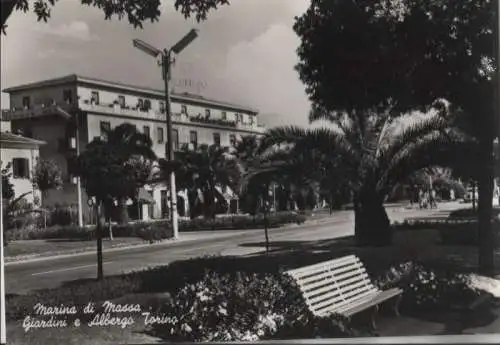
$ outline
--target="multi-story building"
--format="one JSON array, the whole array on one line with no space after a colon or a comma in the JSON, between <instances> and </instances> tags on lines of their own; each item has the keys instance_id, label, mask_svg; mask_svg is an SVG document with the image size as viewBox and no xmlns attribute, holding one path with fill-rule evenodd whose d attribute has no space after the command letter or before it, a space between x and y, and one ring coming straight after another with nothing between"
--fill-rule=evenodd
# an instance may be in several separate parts
<instances>
[{"instance_id":1,"label":"multi-story building","mask_svg":"<svg viewBox=\"0 0 500 345\"><path fill-rule=\"evenodd\" d=\"M158 157L165 157L166 149L166 109L164 99L164 91L73 75L52 79L8 88L3 91L10 95L10 110L3 114L5 118L11 121L12 131L21 133L25 136L46 142L40 150L40 157L55 160L63 171L65 186L60 190L49 191L43 203L46 207L56 203L76 204L78 200L78 179L72 175L70 162L96 137L103 136L106 130L127 122L133 124L141 131L149 135L153 142L153 149ZM258 111L250 108L218 101L186 93L171 95L171 102L173 129L173 148L178 149L184 144L189 144L192 148L202 144L234 145L243 135L260 135L265 129L258 124ZM144 218L161 218L167 210L167 186L145 186L154 201L154 206ZM187 204L184 192L179 191L180 216L187 212ZM83 214L88 217L87 197L83 191L80 203L83 205Z\"/></svg>"}]
</instances>

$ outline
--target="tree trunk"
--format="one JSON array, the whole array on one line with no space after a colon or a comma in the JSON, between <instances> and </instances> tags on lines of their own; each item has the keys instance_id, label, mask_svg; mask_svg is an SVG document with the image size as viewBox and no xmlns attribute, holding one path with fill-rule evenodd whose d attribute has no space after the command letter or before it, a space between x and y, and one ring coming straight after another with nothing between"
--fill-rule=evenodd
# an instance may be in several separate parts
<instances>
[{"instance_id":1,"label":"tree trunk","mask_svg":"<svg viewBox=\"0 0 500 345\"><path fill-rule=\"evenodd\" d=\"M475 213L476 209L476 181L472 181L472 202L473 210Z\"/></svg>"},{"instance_id":2,"label":"tree trunk","mask_svg":"<svg viewBox=\"0 0 500 345\"><path fill-rule=\"evenodd\" d=\"M97 224L96 228L97 246L97 280L101 281L104 277L103 272L103 263L102 240L102 235L104 226L103 203L99 202L97 209Z\"/></svg>"},{"instance_id":3,"label":"tree trunk","mask_svg":"<svg viewBox=\"0 0 500 345\"><path fill-rule=\"evenodd\" d=\"M267 212L268 208L267 205L267 201L264 196L263 200L264 202L264 228L265 232L266 248L266 254L269 254L269 244L268 225L268 217ZM266 189L267 191L267 188Z\"/></svg>"},{"instance_id":4,"label":"tree trunk","mask_svg":"<svg viewBox=\"0 0 500 345\"><path fill-rule=\"evenodd\" d=\"M478 264L480 273L489 276L493 276L495 272L494 253L496 244L494 231L491 223L492 213L494 166L493 145L493 140L489 140L485 138L480 141L480 152L483 156L481 162L483 163L479 171L478 188L479 186L478 215L478 236L479 240L478 257Z\"/></svg>"},{"instance_id":5,"label":"tree trunk","mask_svg":"<svg viewBox=\"0 0 500 345\"><path fill-rule=\"evenodd\" d=\"M366 193L354 201L355 211L355 234L356 244L359 246L384 246L392 244L392 232L389 219L383 205L383 198L375 193Z\"/></svg>"},{"instance_id":6,"label":"tree trunk","mask_svg":"<svg viewBox=\"0 0 500 345\"><path fill-rule=\"evenodd\" d=\"M126 202L127 200L123 198L118 200L118 223L120 224L124 224L128 223L129 219L128 208Z\"/></svg>"}]
</instances>

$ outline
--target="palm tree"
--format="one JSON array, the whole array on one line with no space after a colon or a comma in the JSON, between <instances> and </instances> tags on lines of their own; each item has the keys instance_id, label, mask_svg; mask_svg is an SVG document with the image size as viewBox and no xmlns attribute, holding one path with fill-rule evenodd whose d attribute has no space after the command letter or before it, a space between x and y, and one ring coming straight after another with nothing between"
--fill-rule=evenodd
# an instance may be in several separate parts
<instances>
[{"instance_id":1,"label":"palm tree","mask_svg":"<svg viewBox=\"0 0 500 345\"><path fill-rule=\"evenodd\" d=\"M355 210L355 235L358 245L386 245L392 241L392 234L390 230L390 223L383 204L388 194L397 183L404 180L412 173L425 167L440 164L451 164L452 155L447 154L453 148L457 148L461 145L460 136L450 129L450 120L443 111L423 117L413 118L403 121L389 113L377 114L354 113L341 116L325 112L315 108L310 115L311 122L321 119L332 122L333 128L303 129L295 126L281 127L270 129L263 138L262 149L275 148L277 144L292 144L294 154L319 150L328 160L340 156L343 160L343 168L350 178Z\"/></svg>"},{"instance_id":2,"label":"palm tree","mask_svg":"<svg viewBox=\"0 0 500 345\"><path fill-rule=\"evenodd\" d=\"M227 188L231 188L234 192L237 188L238 182L238 172L234 157L228 150L217 145L201 145L195 150L191 150L185 145L175 154L175 162L170 162L163 160L159 161L160 173L155 177L156 181L165 180L172 170L176 171L176 182L179 188L187 190L189 206L190 206L190 217L194 218L202 213L207 217L214 219L217 212L217 206L224 208L228 207L227 203L224 196L221 191Z\"/></svg>"},{"instance_id":3,"label":"palm tree","mask_svg":"<svg viewBox=\"0 0 500 345\"><path fill-rule=\"evenodd\" d=\"M150 164L157 159L157 158L152 148L152 141L150 137L143 133L140 133L134 125L127 123L125 123L104 133L106 137L106 144L111 146L124 163L128 165L135 165L139 161L142 163L147 160ZM128 220L128 212L125 198L119 198L118 203L119 208L118 221L125 224ZM148 170L143 173L148 174ZM110 207L108 204L108 211Z\"/></svg>"}]
</instances>

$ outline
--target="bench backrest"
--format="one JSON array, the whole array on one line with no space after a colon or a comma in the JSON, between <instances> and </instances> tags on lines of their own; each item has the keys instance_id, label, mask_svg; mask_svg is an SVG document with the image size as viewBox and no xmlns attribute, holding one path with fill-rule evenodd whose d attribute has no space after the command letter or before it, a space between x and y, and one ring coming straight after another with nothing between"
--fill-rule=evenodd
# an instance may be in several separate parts
<instances>
[{"instance_id":1,"label":"bench backrest","mask_svg":"<svg viewBox=\"0 0 500 345\"><path fill-rule=\"evenodd\" d=\"M311 312L317 316L325 316L347 306L358 300L370 297L380 291L372 284L363 264L357 256L353 255L347 256L292 270L284 272L293 277L298 284L301 290L305 300Z\"/></svg>"}]
</instances>

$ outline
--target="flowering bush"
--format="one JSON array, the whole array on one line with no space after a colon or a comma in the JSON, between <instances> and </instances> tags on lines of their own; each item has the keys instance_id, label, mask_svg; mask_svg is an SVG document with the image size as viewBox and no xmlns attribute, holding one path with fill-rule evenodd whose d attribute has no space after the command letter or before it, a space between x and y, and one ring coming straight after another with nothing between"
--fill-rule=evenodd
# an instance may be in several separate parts
<instances>
[{"instance_id":1,"label":"flowering bush","mask_svg":"<svg viewBox=\"0 0 500 345\"><path fill-rule=\"evenodd\" d=\"M470 279L468 275L441 269L431 268L418 263L408 262L391 268L387 273L376 280L376 284L381 288L385 289L390 287L397 286L405 290L401 307L409 311L428 310L438 311L464 308L471 303L479 296L480 292L470 286Z\"/></svg>"},{"instance_id":2,"label":"flowering bush","mask_svg":"<svg viewBox=\"0 0 500 345\"><path fill-rule=\"evenodd\" d=\"M338 320L324 321L320 324L309 312L297 288L291 279L281 274L271 274L241 273L221 275L210 271L202 280L192 284L188 284L177 293L170 304L161 306L157 310L158 315L176 315L165 324L154 325L152 330L155 335L174 341L253 341L261 339L277 337L282 339L288 337L298 337L300 332L305 337L314 337L314 331L320 329L330 337L350 335L349 330Z\"/></svg>"}]
</instances>

